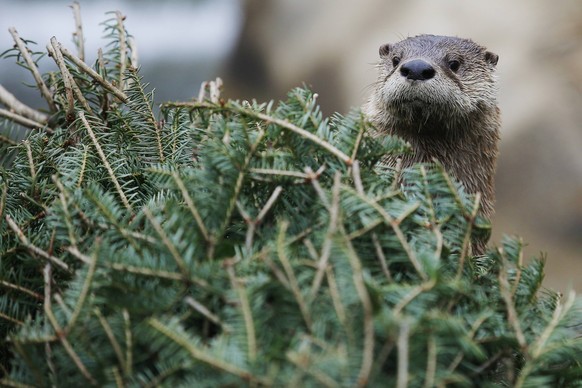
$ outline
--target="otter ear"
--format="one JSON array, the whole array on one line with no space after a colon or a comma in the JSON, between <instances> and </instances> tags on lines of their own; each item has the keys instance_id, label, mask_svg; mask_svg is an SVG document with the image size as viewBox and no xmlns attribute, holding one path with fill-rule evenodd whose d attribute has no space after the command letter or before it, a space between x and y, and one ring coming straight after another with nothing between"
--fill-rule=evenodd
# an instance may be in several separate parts
<instances>
[{"instance_id":1,"label":"otter ear","mask_svg":"<svg viewBox=\"0 0 582 388\"><path fill-rule=\"evenodd\" d=\"M386 43L388 44L382 44L384 45L380 46L379 51L380 57L387 57L390 52L392 48L390 44Z\"/></svg>"},{"instance_id":2,"label":"otter ear","mask_svg":"<svg viewBox=\"0 0 582 388\"><path fill-rule=\"evenodd\" d=\"M498 62L499 56L489 51L486 51L485 54L485 61L494 66L496 66Z\"/></svg>"}]
</instances>

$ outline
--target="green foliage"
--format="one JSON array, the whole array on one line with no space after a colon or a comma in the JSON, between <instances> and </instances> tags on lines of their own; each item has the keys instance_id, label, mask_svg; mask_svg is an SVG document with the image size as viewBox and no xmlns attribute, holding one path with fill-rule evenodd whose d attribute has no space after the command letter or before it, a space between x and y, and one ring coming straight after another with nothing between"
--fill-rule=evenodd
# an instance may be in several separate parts
<instances>
[{"instance_id":1,"label":"green foliage","mask_svg":"<svg viewBox=\"0 0 582 388\"><path fill-rule=\"evenodd\" d=\"M0 338L1 384L9 386L260 386L493 386L580 386L582 345L575 331L582 317L579 301L542 289L544 259L523 264L521 241L509 239L483 257L470 257L470 239L488 232L489 224L477 216L478 204L437 165L420 165L404 172L376 165L385 154L406 152L406 145L396 138L375 138L360 111L323 118L312 92L302 87L291 91L287 100L276 105L220 100L213 82L201 101L164 104L156 118L148 86L142 84L125 45L125 29L113 19L105 25L111 43L105 59L96 64L97 76L82 68L60 46L66 69L44 76L55 93L56 109L43 129L33 131L15 147L14 160L0 172ZM65 76L80 90L85 100L75 94L71 111ZM116 83L124 66L125 79Z\"/></svg>"}]
</instances>

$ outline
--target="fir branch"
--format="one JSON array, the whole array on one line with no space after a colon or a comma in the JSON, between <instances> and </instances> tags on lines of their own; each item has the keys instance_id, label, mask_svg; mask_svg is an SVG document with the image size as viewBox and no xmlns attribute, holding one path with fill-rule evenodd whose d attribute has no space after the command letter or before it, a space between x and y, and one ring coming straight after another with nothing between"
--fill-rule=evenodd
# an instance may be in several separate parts
<instances>
[{"instance_id":1,"label":"fir branch","mask_svg":"<svg viewBox=\"0 0 582 388\"><path fill-rule=\"evenodd\" d=\"M72 246L76 246L77 240L75 234L75 229L71 221L72 219L69 209L67 197L65 193L65 188L55 175L53 175L53 181L59 191L59 199L61 203L64 215L63 219L67 227L68 232L69 236L69 241Z\"/></svg>"},{"instance_id":2,"label":"fir branch","mask_svg":"<svg viewBox=\"0 0 582 388\"><path fill-rule=\"evenodd\" d=\"M188 279L190 276L188 268L183 258L179 252L177 248L170 239L167 233L163 229L158 221L154 217L150 210L144 207L142 211L158 235L161 239L163 244L167 248L183 276L183 279Z\"/></svg>"},{"instance_id":3,"label":"fir branch","mask_svg":"<svg viewBox=\"0 0 582 388\"><path fill-rule=\"evenodd\" d=\"M51 255L46 252L40 248L29 242L29 241L26 237L22 231L10 216L11 215L6 215L5 218L7 222L9 227L14 231L21 242L24 246L34 254L39 256L53 263L65 271L69 272L69 268L68 265L58 258Z\"/></svg>"},{"instance_id":4,"label":"fir branch","mask_svg":"<svg viewBox=\"0 0 582 388\"><path fill-rule=\"evenodd\" d=\"M433 288L436 284L436 279L432 279L429 281L421 284L413 288L405 297L400 300L398 304L394 306L393 310L393 314L396 316L400 315L403 309L415 298L420 295L424 292L428 291Z\"/></svg>"},{"instance_id":5,"label":"fir branch","mask_svg":"<svg viewBox=\"0 0 582 388\"><path fill-rule=\"evenodd\" d=\"M117 271L130 273L143 276L172 280L183 280L183 275L179 273L160 270L154 270L147 268L139 267L117 263L103 263L104 267L110 268ZM91 258L83 254L75 247L67 247L66 249L71 255L87 265L91 265ZM194 282L204 287L208 287L207 283L200 279L193 279Z\"/></svg>"},{"instance_id":6,"label":"fir branch","mask_svg":"<svg viewBox=\"0 0 582 388\"><path fill-rule=\"evenodd\" d=\"M575 294L574 290L570 290L563 305L559 299L557 302L551 320L544 330L534 343L530 346L530 354L533 360L537 359L543 352L550 337L554 332L566 313L570 311L574 304L575 300ZM525 373L521 374L525 376Z\"/></svg>"},{"instance_id":7,"label":"fir branch","mask_svg":"<svg viewBox=\"0 0 582 388\"><path fill-rule=\"evenodd\" d=\"M515 277L513 281L513 288L511 294L515 297L518 289L523 271L523 244L521 238L518 241L519 250L517 259L516 268L516 273Z\"/></svg>"},{"instance_id":8,"label":"fir branch","mask_svg":"<svg viewBox=\"0 0 582 388\"><path fill-rule=\"evenodd\" d=\"M352 278L359 298L363 307L364 335L362 354L362 361L358 377L358 386L367 386L373 366L374 356L374 330L373 309L371 300L364 279L363 266L350 240L345 238L347 249L347 254L352 270ZM337 192L333 195L339 197L340 182L338 173L336 180ZM341 233L346 237L345 232L342 227Z\"/></svg>"},{"instance_id":9,"label":"fir branch","mask_svg":"<svg viewBox=\"0 0 582 388\"><path fill-rule=\"evenodd\" d=\"M19 36L15 28L11 27L9 31L13 38L13 39L26 63L28 69L32 74L34 78L37 85L38 89L43 97L47 102L48 105L51 112L57 111L57 108L54 102L50 92L48 88L42 78L35 63L32 58L25 43Z\"/></svg>"},{"instance_id":10,"label":"fir branch","mask_svg":"<svg viewBox=\"0 0 582 388\"><path fill-rule=\"evenodd\" d=\"M456 277L456 281L460 279L464 268L465 260L471 248L471 234L475 220L476 220L479 209L480 209L481 193L476 193L472 211L470 217L467 221L467 225L462 247L461 248L461 254L459 259L459 263Z\"/></svg>"},{"instance_id":11,"label":"fir branch","mask_svg":"<svg viewBox=\"0 0 582 388\"><path fill-rule=\"evenodd\" d=\"M65 350L73 362L82 374L91 385L95 386L99 385L96 379L91 375L74 349L67 339L65 334L59 324L51 309L45 309L45 313L55 332L59 340L62 344Z\"/></svg>"},{"instance_id":12,"label":"fir branch","mask_svg":"<svg viewBox=\"0 0 582 388\"><path fill-rule=\"evenodd\" d=\"M283 190L281 186L277 186L257 216L254 220L250 218L250 216L243 214L243 218L244 218L248 225L247 234L246 233L245 244L246 248L250 251L253 243L253 239L256 228L261 222L275 202L282 191ZM241 207L241 212L244 213L244 211Z\"/></svg>"},{"instance_id":13,"label":"fir branch","mask_svg":"<svg viewBox=\"0 0 582 388\"><path fill-rule=\"evenodd\" d=\"M505 261L501 247L499 248L499 252L502 257L502 265L498 276L500 293L506 306L508 323L510 324L514 331L518 343L521 350L524 354L527 354L528 345L520 325L519 317L515 308L514 302L507 277L507 270Z\"/></svg>"},{"instance_id":14,"label":"fir branch","mask_svg":"<svg viewBox=\"0 0 582 388\"><path fill-rule=\"evenodd\" d=\"M192 198L188 192L183 182L178 173L175 170L171 175L179 189L185 202L201 232L206 242L213 248L214 243L214 239L208 231Z\"/></svg>"},{"instance_id":15,"label":"fir branch","mask_svg":"<svg viewBox=\"0 0 582 388\"><path fill-rule=\"evenodd\" d=\"M102 326L118 360L121 370L123 370L125 375L129 375L128 366L124 358L123 353L121 347L114 334L111 326L98 308L94 308L93 312L98 318L101 325Z\"/></svg>"},{"instance_id":16,"label":"fir branch","mask_svg":"<svg viewBox=\"0 0 582 388\"><path fill-rule=\"evenodd\" d=\"M312 301L316 297L325 273L331 253L333 243L333 239L337 231L339 222L339 188L340 182L339 174L336 174L334 178L334 185L332 191L332 202L329 207L329 211L330 215L329 220L329 224L322 248L320 257L317 264L317 270L312 283L310 298Z\"/></svg>"},{"instance_id":17,"label":"fir branch","mask_svg":"<svg viewBox=\"0 0 582 388\"><path fill-rule=\"evenodd\" d=\"M216 358L210 355L209 352L199 348L192 343L176 333L170 328L155 318L149 318L148 324L162 334L167 337L181 347L188 351L194 359L207 364L214 368L228 373L254 384L258 384L271 385L268 379L258 376L256 376L246 370Z\"/></svg>"},{"instance_id":18,"label":"fir branch","mask_svg":"<svg viewBox=\"0 0 582 388\"><path fill-rule=\"evenodd\" d=\"M327 150L349 166L353 163L352 159L340 150L335 147L328 142L298 126L286 120L279 119L275 117L246 108L232 103L228 104L220 105L204 102L183 102L179 103L174 102L161 105L164 107L199 109L228 110L242 115L248 117L260 120L268 124L274 124L297 134L302 137Z\"/></svg>"},{"instance_id":19,"label":"fir branch","mask_svg":"<svg viewBox=\"0 0 582 388\"><path fill-rule=\"evenodd\" d=\"M261 129L258 134L257 138L251 146L247 155L244 160L243 165L240 167L232 196L229 201L224 219L219 229L220 236L222 236L227 227L230 222L236 203L241 191L243 186L243 182L247 172L248 167L258 147L266 133Z\"/></svg>"},{"instance_id":20,"label":"fir branch","mask_svg":"<svg viewBox=\"0 0 582 388\"><path fill-rule=\"evenodd\" d=\"M84 279L82 288L75 305L75 307L67 325L66 332L70 331L74 327L84 305L88 295L90 291L91 286L94 276L98 260L98 253L101 242L100 240L97 240L95 247L93 252L87 273Z\"/></svg>"},{"instance_id":21,"label":"fir branch","mask_svg":"<svg viewBox=\"0 0 582 388\"><path fill-rule=\"evenodd\" d=\"M396 220L381 206L376 202L370 199L366 196L362 196L348 187L344 187L345 190L353 193L359 197L364 202L376 210L384 220L385 223L391 227L410 261L423 280L427 280L428 276L424 271L421 264L418 260L415 253L408 243L406 238L399 225L402 219ZM407 215L420 205L418 204L413 204L406 213L402 213Z\"/></svg>"},{"instance_id":22,"label":"fir branch","mask_svg":"<svg viewBox=\"0 0 582 388\"><path fill-rule=\"evenodd\" d=\"M298 352L289 352L286 354L286 358L303 372L314 377L320 385L330 388L340 387L340 385L331 377L319 370L314 370L311 366L309 355L309 353L305 354ZM294 382L296 384L290 384L290 386L298 386L298 384Z\"/></svg>"},{"instance_id":23,"label":"fir branch","mask_svg":"<svg viewBox=\"0 0 582 388\"><path fill-rule=\"evenodd\" d=\"M3 286L10 289L16 290L20 292L24 293L38 300L42 300L44 299L42 295L27 288L19 285L8 282L4 280L0 280L0 286Z\"/></svg>"},{"instance_id":24,"label":"fir branch","mask_svg":"<svg viewBox=\"0 0 582 388\"><path fill-rule=\"evenodd\" d=\"M385 275L388 281L392 281L392 277L387 264L386 258L380 245L378 237L375 231L372 235L372 241L383 272ZM356 160L352 166L352 171L351 171L355 186L356 190L360 196L365 196L364 188L362 183L359 165L359 161ZM366 232L372 229L381 223L379 220L376 224L372 223L372 228L366 230ZM355 237L349 234L348 239L351 240Z\"/></svg>"},{"instance_id":25,"label":"fir branch","mask_svg":"<svg viewBox=\"0 0 582 388\"><path fill-rule=\"evenodd\" d=\"M288 226L288 222L283 222L280 227L276 243L278 256L283 266L289 286L298 305L303 319L309 332L312 330L312 320L309 308L303 296L293 269L286 252L286 248L285 237Z\"/></svg>"},{"instance_id":26,"label":"fir branch","mask_svg":"<svg viewBox=\"0 0 582 388\"><path fill-rule=\"evenodd\" d=\"M122 188L117 179L113 170L106 157L100 144L86 118L84 112L80 111L78 115L81 120L91 139L100 158L108 172L111 180L115 187L117 192L126 208L131 212L134 212Z\"/></svg>"},{"instance_id":27,"label":"fir branch","mask_svg":"<svg viewBox=\"0 0 582 388\"><path fill-rule=\"evenodd\" d=\"M309 181L312 185L316 192L321 202L328 211L330 211L330 204L328 199L318 180L320 175L319 171L314 173L310 167L305 167L304 171L308 175ZM325 169L324 165L319 168L323 172Z\"/></svg>"},{"instance_id":28,"label":"fir branch","mask_svg":"<svg viewBox=\"0 0 582 388\"><path fill-rule=\"evenodd\" d=\"M250 305L246 291L240 280L237 278L234 269L234 263L228 260L224 264L227 273L231 282L232 287L236 292L238 296L240 309L244 319L246 332L248 352L248 356L251 363L255 363L257 356L257 343L255 330L255 326Z\"/></svg>"}]
</instances>

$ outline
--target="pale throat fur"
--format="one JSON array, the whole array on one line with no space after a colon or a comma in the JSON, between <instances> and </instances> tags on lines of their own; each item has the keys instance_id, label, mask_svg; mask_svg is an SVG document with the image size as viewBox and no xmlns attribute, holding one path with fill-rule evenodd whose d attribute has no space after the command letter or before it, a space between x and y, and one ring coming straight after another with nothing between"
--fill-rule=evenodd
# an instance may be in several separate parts
<instances>
[{"instance_id":1,"label":"pale throat fur","mask_svg":"<svg viewBox=\"0 0 582 388\"><path fill-rule=\"evenodd\" d=\"M470 40L453 37L429 35L422 35L405 39L397 43L381 45L380 50L379 77L369 101L363 106L364 112L377 129L377 135L389 134L396 135L409 142L412 147L412 153L399 156L387 156L383 163L395 167L397 159L401 159L402 168L409 167L418 162L432 162L436 160L442 164L448 173L461 182L469 193L481 193L481 214L489 218L493 215L495 198L494 187L494 177L498 152L500 117L496 96L497 92L495 72L498 56Z\"/></svg>"}]
</instances>

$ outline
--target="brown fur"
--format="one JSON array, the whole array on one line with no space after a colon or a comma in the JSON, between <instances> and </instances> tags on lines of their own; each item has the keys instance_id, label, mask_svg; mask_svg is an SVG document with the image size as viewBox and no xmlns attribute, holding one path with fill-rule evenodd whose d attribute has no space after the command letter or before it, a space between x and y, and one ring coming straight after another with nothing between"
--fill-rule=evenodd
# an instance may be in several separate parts
<instances>
[{"instance_id":1,"label":"brown fur","mask_svg":"<svg viewBox=\"0 0 582 388\"><path fill-rule=\"evenodd\" d=\"M400 157L403 167L408 167L418 162L431 162L435 159L442 163L447 172L463 183L468 192L482 194L481 214L489 218L493 215L495 198L494 189L494 175L498 150L500 115L496 99L496 81L494 73L498 57L470 40L452 37L422 35L405 39L395 44L385 44L380 49L379 77L375 90L363 109L380 134L386 133L399 136L411 144L414 153ZM435 71L431 78L418 80L407 79L401 68L412 61L419 59L430 64ZM385 163L395 165L397 157L387 157Z\"/></svg>"}]
</instances>

